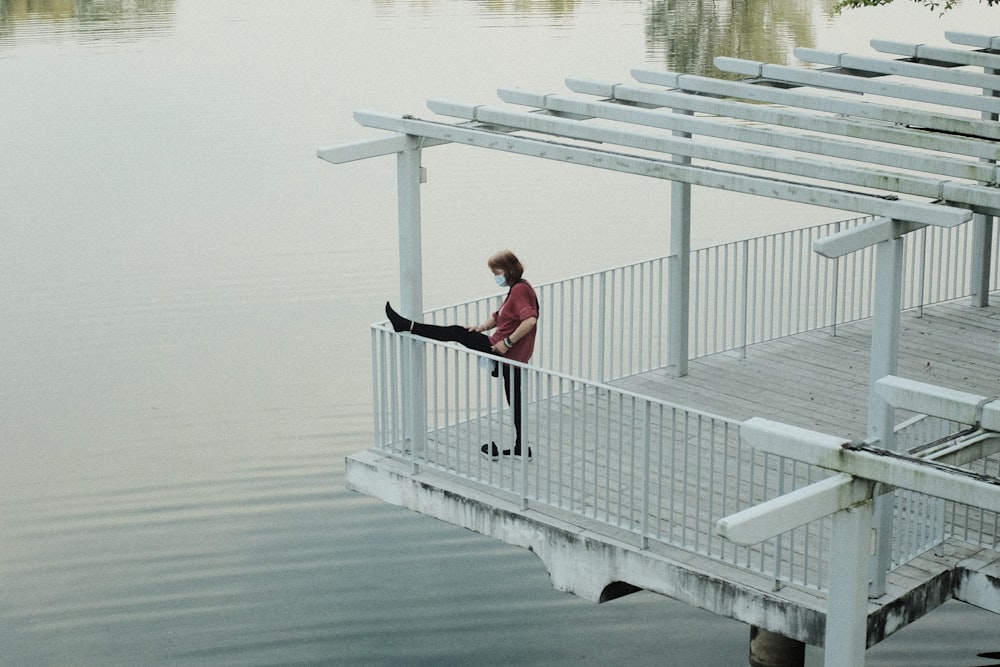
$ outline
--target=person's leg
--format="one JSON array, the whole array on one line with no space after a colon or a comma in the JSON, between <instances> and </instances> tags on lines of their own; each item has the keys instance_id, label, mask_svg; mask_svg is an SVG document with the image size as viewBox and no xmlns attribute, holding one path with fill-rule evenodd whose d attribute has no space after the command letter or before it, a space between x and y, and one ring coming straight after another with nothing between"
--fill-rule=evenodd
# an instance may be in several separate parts
<instances>
[{"instance_id":1,"label":"person's leg","mask_svg":"<svg viewBox=\"0 0 1000 667\"><path fill-rule=\"evenodd\" d=\"M491 354L492 348L488 337L484 334L470 331L460 325L441 326L415 322L403 317L392 308L387 301L385 308L388 319L396 332L409 332L417 336L445 342L457 342L475 351ZM496 443L492 441L482 445L481 450L482 454L492 460L499 460L500 451ZM504 450L504 454L509 455L511 450ZM494 376L498 373L494 370Z\"/></svg>"},{"instance_id":2,"label":"person's leg","mask_svg":"<svg viewBox=\"0 0 1000 667\"><path fill-rule=\"evenodd\" d=\"M479 352L490 353L492 349L488 338L485 334L471 331L459 325L444 326L415 322L401 316L386 303L386 313L395 331L399 332L408 331L415 335L444 342L457 342L464 346Z\"/></svg>"},{"instance_id":3,"label":"person's leg","mask_svg":"<svg viewBox=\"0 0 1000 667\"><path fill-rule=\"evenodd\" d=\"M522 402L521 369L516 367L512 367L506 364L502 364L502 372L506 399L512 410L515 430L515 442L514 455L520 455L522 450ZM504 454L510 454L509 450L505 450ZM530 446L527 455L531 456Z\"/></svg>"}]
</instances>

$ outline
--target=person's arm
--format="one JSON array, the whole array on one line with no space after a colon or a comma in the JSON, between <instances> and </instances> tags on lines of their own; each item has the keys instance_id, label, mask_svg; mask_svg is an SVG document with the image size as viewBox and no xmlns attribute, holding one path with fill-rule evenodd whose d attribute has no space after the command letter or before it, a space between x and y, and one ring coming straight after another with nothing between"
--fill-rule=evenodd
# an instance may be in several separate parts
<instances>
[{"instance_id":1,"label":"person's arm","mask_svg":"<svg viewBox=\"0 0 1000 667\"><path fill-rule=\"evenodd\" d=\"M537 322L537 317L528 317L520 323L513 333L493 346L494 351L501 354L505 354L536 326ZM511 345L507 345L507 341L510 341Z\"/></svg>"},{"instance_id":2,"label":"person's arm","mask_svg":"<svg viewBox=\"0 0 1000 667\"><path fill-rule=\"evenodd\" d=\"M491 316L488 320L482 324L474 326L467 327L469 331L480 333L493 329L496 325L494 317Z\"/></svg>"}]
</instances>

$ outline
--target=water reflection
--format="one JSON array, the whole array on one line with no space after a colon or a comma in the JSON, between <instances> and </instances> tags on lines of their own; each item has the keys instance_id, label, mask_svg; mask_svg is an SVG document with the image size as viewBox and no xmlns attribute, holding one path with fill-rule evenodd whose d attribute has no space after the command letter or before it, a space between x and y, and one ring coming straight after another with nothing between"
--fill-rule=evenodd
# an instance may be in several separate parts
<instances>
[{"instance_id":1,"label":"water reflection","mask_svg":"<svg viewBox=\"0 0 1000 667\"><path fill-rule=\"evenodd\" d=\"M475 8L475 13L480 15L499 14L518 16L539 15L568 17L574 14L578 8L588 5L594 6L598 0L476 0L471 3L460 3L469 5ZM401 9L414 10L422 10L426 13L435 13L443 7L440 3L414 3L410 0L373 0L374 6L380 10L389 10L397 14Z\"/></svg>"},{"instance_id":2,"label":"water reflection","mask_svg":"<svg viewBox=\"0 0 1000 667\"><path fill-rule=\"evenodd\" d=\"M669 70L702 75L720 75L713 65L714 56L728 56L784 64L792 62L792 49L797 46L815 46L816 21L833 16L835 0L685 0L650 0L644 3L645 50L650 61L661 63ZM621 17L620 9L592 0L478 0L471 2L444 0L415 3L409 0L371 0L377 12L385 17L401 15L440 16L464 10L497 24L521 24L528 19L539 19L552 25L573 26L581 24L597 15L612 29L615 19Z\"/></svg>"},{"instance_id":3,"label":"water reflection","mask_svg":"<svg viewBox=\"0 0 1000 667\"><path fill-rule=\"evenodd\" d=\"M175 0L0 0L0 44L21 36L41 38L63 35L86 39L129 39L167 29L173 25Z\"/></svg>"},{"instance_id":4,"label":"water reflection","mask_svg":"<svg viewBox=\"0 0 1000 667\"><path fill-rule=\"evenodd\" d=\"M661 60L668 70L701 75L725 76L716 70L712 61L715 56L729 56L782 64L790 62L792 49L797 46L812 47L815 41L814 15L818 4L809 0L653 0L649 6L646 18L647 53L651 60ZM832 13L833 1L821 0L819 9L828 15Z\"/></svg>"},{"instance_id":5,"label":"water reflection","mask_svg":"<svg viewBox=\"0 0 1000 667\"><path fill-rule=\"evenodd\" d=\"M578 0L480 0L475 3L481 12L491 12L526 15L532 13L553 16L570 16L580 7L588 4L593 5L593 0L586 2Z\"/></svg>"}]
</instances>

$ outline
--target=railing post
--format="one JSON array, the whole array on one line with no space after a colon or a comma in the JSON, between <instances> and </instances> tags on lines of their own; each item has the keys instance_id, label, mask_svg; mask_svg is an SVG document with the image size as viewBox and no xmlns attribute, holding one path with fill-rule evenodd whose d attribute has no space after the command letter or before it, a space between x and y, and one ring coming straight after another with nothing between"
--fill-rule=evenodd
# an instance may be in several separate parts
<instances>
[{"instance_id":1,"label":"railing post","mask_svg":"<svg viewBox=\"0 0 1000 667\"><path fill-rule=\"evenodd\" d=\"M397 152L397 199L398 213L401 314L412 319L420 319L423 313L422 290L421 212L420 187L422 179L421 150L417 147ZM405 440L409 442L415 469L418 455L423 449L426 439L426 374L424 345L412 338L404 347L404 385L402 390L405 416L404 433Z\"/></svg>"},{"instance_id":2,"label":"railing post","mask_svg":"<svg viewBox=\"0 0 1000 667\"><path fill-rule=\"evenodd\" d=\"M674 260L671 264L671 277L669 287L669 361L678 377L686 376L688 371L690 299L691 211L691 185L687 183L672 181L671 189L670 252ZM672 161L679 164L691 164L691 157L682 155L674 155ZM687 138L692 137L689 133L675 131L672 135ZM685 110L674 110L675 113L690 115L694 112Z\"/></svg>"}]
</instances>

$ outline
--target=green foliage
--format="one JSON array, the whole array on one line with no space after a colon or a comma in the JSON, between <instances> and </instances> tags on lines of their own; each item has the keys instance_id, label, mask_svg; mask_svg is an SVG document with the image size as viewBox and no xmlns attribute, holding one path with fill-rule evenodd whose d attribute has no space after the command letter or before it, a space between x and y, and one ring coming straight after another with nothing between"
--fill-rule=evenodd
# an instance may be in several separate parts
<instances>
[{"instance_id":1,"label":"green foliage","mask_svg":"<svg viewBox=\"0 0 1000 667\"><path fill-rule=\"evenodd\" d=\"M834 6L838 12L847 9L854 9L858 8L880 6L889 4L895 0L841 0ZM913 0L913 1L926 6L930 11L940 10L942 13L951 9L956 5L958 0ZM979 0L989 6L995 6L1000 5L1000 0Z\"/></svg>"}]
</instances>

